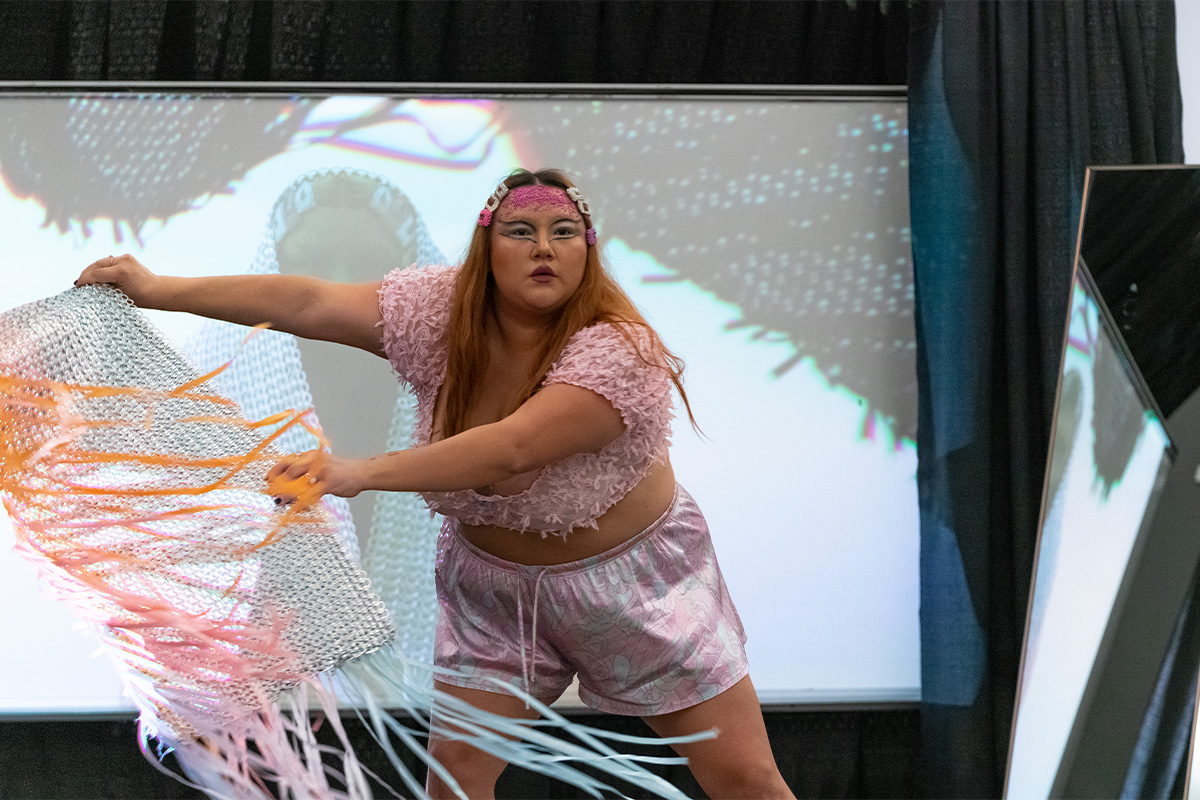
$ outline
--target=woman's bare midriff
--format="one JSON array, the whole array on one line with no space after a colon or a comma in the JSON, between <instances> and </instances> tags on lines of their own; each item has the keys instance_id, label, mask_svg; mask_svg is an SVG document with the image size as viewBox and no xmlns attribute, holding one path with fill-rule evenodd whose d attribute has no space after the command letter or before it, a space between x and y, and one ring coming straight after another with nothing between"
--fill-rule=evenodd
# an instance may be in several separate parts
<instances>
[{"instance_id":1,"label":"woman's bare midriff","mask_svg":"<svg viewBox=\"0 0 1200 800\"><path fill-rule=\"evenodd\" d=\"M521 532L501 526L459 524L462 535L475 546L502 559L526 565L550 565L571 562L592 556L616 547L649 527L666 511L674 498L675 480L671 465L668 461L653 466L645 478L597 520L599 530L588 527L575 529L565 537L552 535L543 538L538 532Z\"/></svg>"}]
</instances>

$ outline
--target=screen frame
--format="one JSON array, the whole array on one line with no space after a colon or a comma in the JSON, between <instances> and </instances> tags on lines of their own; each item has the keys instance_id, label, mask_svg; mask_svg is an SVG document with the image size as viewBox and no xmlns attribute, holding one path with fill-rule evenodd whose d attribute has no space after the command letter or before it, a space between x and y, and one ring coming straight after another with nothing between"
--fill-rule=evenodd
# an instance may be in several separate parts
<instances>
[{"instance_id":1,"label":"screen frame","mask_svg":"<svg viewBox=\"0 0 1200 800\"><path fill-rule=\"evenodd\" d=\"M0 81L0 93L26 93L64 95L86 93L163 93L268 96L288 96L300 93L360 94L401 94L473 98L510 97L575 99L599 97L642 98L646 99L691 97L711 99L777 99L803 101L824 101L840 99L871 100L907 100L908 88L904 85L863 85L681 84L659 83L633 84L607 83L522 83L338 82L283 82L75 81Z\"/></svg>"},{"instance_id":2,"label":"screen frame","mask_svg":"<svg viewBox=\"0 0 1200 800\"><path fill-rule=\"evenodd\" d=\"M19 96L57 98L72 96L173 94L239 98L280 98L301 95L404 95L425 99L476 99L649 100L768 101L796 103L841 101L856 102L908 102L907 85L730 84L614 83L495 83L271 81L211 82L163 81L0 81L0 99ZM912 699L817 700L812 702L763 699L764 711L794 712L855 711L908 711L920 708L920 686ZM127 719L125 712L86 711L0 712L0 720L54 721ZM568 707L560 710L572 714L600 714L586 707Z\"/></svg>"}]
</instances>

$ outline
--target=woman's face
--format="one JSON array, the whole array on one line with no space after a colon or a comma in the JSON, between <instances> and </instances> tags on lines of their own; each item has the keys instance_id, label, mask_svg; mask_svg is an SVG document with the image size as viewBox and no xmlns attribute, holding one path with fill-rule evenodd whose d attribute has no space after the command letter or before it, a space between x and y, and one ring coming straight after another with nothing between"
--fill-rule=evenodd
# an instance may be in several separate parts
<instances>
[{"instance_id":1,"label":"woman's face","mask_svg":"<svg viewBox=\"0 0 1200 800\"><path fill-rule=\"evenodd\" d=\"M561 189L544 186L528 186L512 190L499 207L491 224L491 268L496 287L496 301L501 311L526 316L547 316L558 312L579 286L583 277L587 257L586 228L582 215Z\"/></svg>"}]
</instances>

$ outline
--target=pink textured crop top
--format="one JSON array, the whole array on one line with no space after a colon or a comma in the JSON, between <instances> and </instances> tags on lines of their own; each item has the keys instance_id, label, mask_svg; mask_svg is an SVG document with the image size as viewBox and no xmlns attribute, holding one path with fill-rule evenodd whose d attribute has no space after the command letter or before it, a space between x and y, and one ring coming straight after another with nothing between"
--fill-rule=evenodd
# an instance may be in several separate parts
<instances>
[{"instance_id":1,"label":"pink textured crop top","mask_svg":"<svg viewBox=\"0 0 1200 800\"><path fill-rule=\"evenodd\" d=\"M473 525L491 524L518 530L563 535L578 527L598 527L595 520L633 488L656 462L666 459L672 412L671 383L666 370L645 363L613 324L599 323L575 333L549 371L542 384L569 383L603 395L621 413L626 427L618 438L596 452L578 454L546 466L528 489L512 495L485 495L472 490L421 493L432 510ZM449 320L452 291L459 267L435 266L420 268L396 269L385 278L379 293L385 353L401 379L413 389L418 403L414 446L430 444L435 403L446 374L448 351L445 335Z\"/></svg>"}]
</instances>

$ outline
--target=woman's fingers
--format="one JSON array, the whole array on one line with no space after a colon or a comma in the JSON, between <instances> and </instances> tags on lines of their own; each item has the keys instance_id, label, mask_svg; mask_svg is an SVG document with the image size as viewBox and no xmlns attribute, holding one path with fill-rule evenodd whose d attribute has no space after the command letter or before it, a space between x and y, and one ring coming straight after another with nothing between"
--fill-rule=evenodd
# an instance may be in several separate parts
<instances>
[{"instance_id":1,"label":"woman's fingers","mask_svg":"<svg viewBox=\"0 0 1200 800\"><path fill-rule=\"evenodd\" d=\"M267 472L265 478L269 482L279 476L291 464L290 459L285 459L274 464Z\"/></svg>"},{"instance_id":2,"label":"woman's fingers","mask_svg":"<svg viewBox=\"0 0 1200 800\"><path fill-rule=\"evenodd\" d=\"M320 451L310 451L299 455L285 457L271 467L266 476L268 493L274 496L277 505L292 503L302 496L310 495L321 496L323 485L321 481L325 454Z\"/></svg>"},{"instance_id":3,"label":"woman's fingers","mask_svg":"<svg viewBox=\"0 0 1200 800\"><path fill-rule=\"evenodd\" d=\"M289 504L304 496L314 496L319 497L321 493L321 484L314 478L307 475L289 479L280 476L268 484L268 491L275 499L276 505Z\"/></svg>"},{"instance_id":4,"label":"woman's fingers","mask_svg":"<svg viewBox=\"0 0 1200 800\"><path fill-rule=\"evenodd\" d=\"M85 272L110 268L115 266L118 257L111 255L98 259L87 266L84 271Z\"/></svg>"},{"instance_id":5,"label":"woman's fingers","mask_svg":"<svg viewBox=\"0 0 1200 800\"><path fill-rule=\"evenodd\" d=\"M127 254L119 256L106 256L93 262L86 267L74 284L81 285L110 282L120 275L119 267L128 261L133 261L132 256Z\"/></svg>"},{"instance_id":6,"label":"woman's fingers","mask_svg":"<svg viewBox=\"0 0 1200 800\"><path fill-rule=\"evenodd\" d=\"M105 284L114 286L124 292L136 305L143 306L154 301L153 294L160 281L157 276L135 259L132 255L126 254L117 256L106 256L93 262L86 267L75 281L76 286L96 284Z\"/></svg>"},{"instance_id":7,"label":"woman's fingers","mask_svg":"<svg viewBox=\"0 0 1200 800\"><path fill-rule=\"evenodd\" d=\"M315 460L305 453L301 458L292 463L283 473L289 479L297 479L310 474L314 469L316 465Z\"/></svg>"},{"instance_id":8,"label":"woman's fingers","mask_svg":"<svg viewBox=\"0 0 1200 800\"><path fill-rule=\"evenodd\" d=\"M286 473L286 478L293 478L306 472L311 459L309 452L300 454L292 454L284 456L269 469L266 475L267 480L274 479Z\"/></svg>"}]
</instances>

